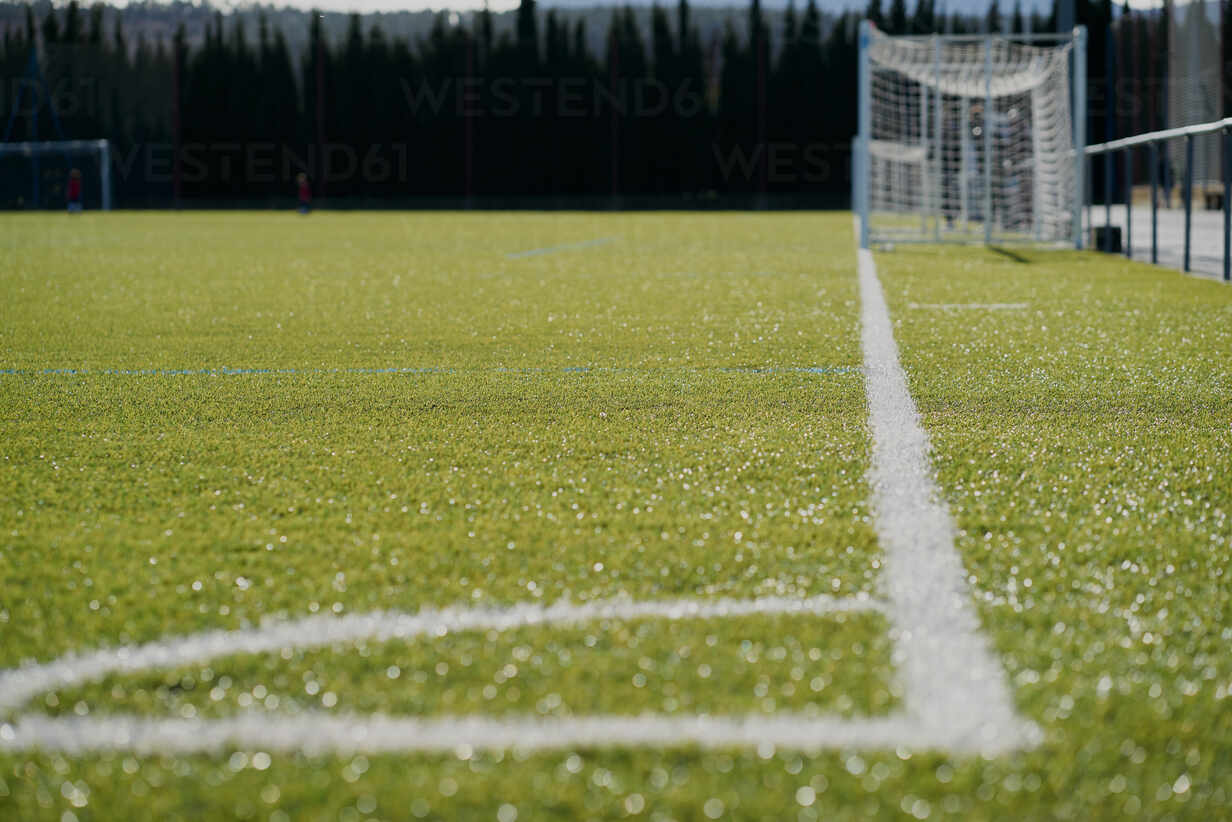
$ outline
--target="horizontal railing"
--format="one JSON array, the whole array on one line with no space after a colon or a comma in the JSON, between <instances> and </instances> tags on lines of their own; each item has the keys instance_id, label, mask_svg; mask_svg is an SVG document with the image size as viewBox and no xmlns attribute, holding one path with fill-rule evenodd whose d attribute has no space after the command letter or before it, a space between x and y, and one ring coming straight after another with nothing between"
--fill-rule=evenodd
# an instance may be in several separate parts
<instances>
[{"instance_id":1,"label":"horizontal railing","mask_svg":"<svg viewBox=\"0 0 1232 822\"><path fill-rule=\"evenodd\" d=\"M1191 269L1192 231L1192 203L1194 188L1194 138L1223 132L1222 208L1223 216L1223 254L1222 277L1225 282L1232 281L1232 117L1210 122L1146 133L1085 147L1086 158L1103 155L1105 170L1105 227L1110 227L1115 153L1123 152L1124 196L1126 236L1123 249L1127 257L1132 257L1133 150L1144 146L1148 149L1151 187L1151 263L1158 263L1158 228L1159 144L1184 138L1186 160L1182 196L1184 207L1184 240L1182 269L1188 273ZM1091 205L1088 194L1087 207Z\"/></svg>"},{"instance_id":2,"label":"horizontal railing","mask_svg":"<svg viewBox=\"0 0 1232 822\"><path fill-rule=\"evenodd\" d=\"M1227 129L1232 129L1232 117L1206 123L1163 130L1141 134L1104 143L1088 145L1085 149L1086 155L1093 155L1116 150L1189 136L1196 136L1214 133Z\"/></svg>"}]
</instances>

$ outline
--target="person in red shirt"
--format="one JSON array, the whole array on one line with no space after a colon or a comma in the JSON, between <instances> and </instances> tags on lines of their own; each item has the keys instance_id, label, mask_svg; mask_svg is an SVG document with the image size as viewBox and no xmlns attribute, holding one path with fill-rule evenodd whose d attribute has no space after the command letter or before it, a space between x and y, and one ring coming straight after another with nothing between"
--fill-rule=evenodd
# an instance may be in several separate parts
<instances>
[{"instance_id":1,"label":"person in red shirt","mask_svg":"<svg viewBox=\"0 0 1232 822\"><path fill-rule=\"evenodd\" d=\"M302 214L309 214L311 203L311 191L306 173L300 173L297 175L298 191L298 211Z\"/></svg>"},{"instance_id":2,"label":"person in red shirt","mask_svg":"<svg viewBox=\"0 0 1232 822\"><path fill-rule=\"evenodd\" d=\"M67 204L67 209L69 213L78 213L82 211L82 179L81 172L75 168L70 171L66 192Z\"/></svg>"}]
</instances>

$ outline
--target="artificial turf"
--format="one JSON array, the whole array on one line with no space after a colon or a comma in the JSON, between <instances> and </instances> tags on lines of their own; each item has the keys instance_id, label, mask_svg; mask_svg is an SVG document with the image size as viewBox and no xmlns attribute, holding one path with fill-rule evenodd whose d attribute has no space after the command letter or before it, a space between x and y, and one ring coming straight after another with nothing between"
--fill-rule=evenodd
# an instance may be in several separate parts
<instances>
[{"instance_id":1,"label":"artificial turf","mask_svg":"<svg viewBox=\"0 0 1232 822\"><path fill-rule=\"evenodd\" d=\"M345 654L330 649L225 659L155 674L115 676L89 686L47 694L48 713L131 713L192 718L228 716L255 707L290 715L312 710L416 716L477 714L561 716L593 714L771 714L785 709L804 715L877 716L893 708L898 699L882 674L889 669L890 646L885 620L869 613L732 618L719 623L700 620L605 620L570 628L534 627L509 633L463 632L447 641L365 643Z\"/></svg>"},{"instance_id":2,"label":"artificial turf","mask_svg":"<svg viewBox=\"0 0 1232 822\"><path fill-rule=\"evenodd\" d=\"M849 215L415 215L131 214L1 219L0 409L7 434L0 446L0 664L282 616L464 603L877 592L880 557L867 512L867 449L855 265ZM1100 255L903 248L877 257L910 387L920 407L985 630L1008 673L1020 711L1046 732L1040 749L987 760L935 752L647 749L310 757L251 750L204 755L0 754L0 815L6 818L493 819L1221 818L1232 814L1231 589L1228 583L1232 384L1224 361L1232 299L1222 286ZM175 715L325 709L406 713L821 712L863 717L893 710L900 696L881 618L849 616L612 623L247 657L106 681L44 696L27 711ZM1025 310L933 309L940 304L1022 303Z\"/></svg>"},{"instance_id":3,"label":"artificial turf","mask_svg":"<svg viewBox=\"0 0 1232 822\"><path fill-rule=\"evenodd\" d=\"M1226 571L1232 554L1232 371L1225 353L1232 350L1232 294L1221 284L1098 254L918 249L878 257L909 382L934 445L934 464L960 531L957 545L977 588L981 614L1012 679L1022 711L1043 724L1048 742L1004 768L1005 777L1023 785L1030 776L1047 790L1020 798L1016 807L1028 815L1214 819L1232 816L1232 712L1227 701L1232 683L1232 590ZM1016 309L934 308L933 306L1022 303Z\"/></svg>"},{"instance_id":4,"label":"artificial turf","mask_svg":"<svg viewBox=\"0 0 1232 822\"><path fill-rule=\"evenodd\" d=\"M844 218L802 215L784 220L742 216L428 215L125 214L79 220L14 217L0 221L6 263L0 410L8 424L0 480L3 493L2 665L281 617L468 604L482 607L527 601L846 595L874 591L880 559L865 503L866 440L852 251ZM365 648L325 649L294 657L221 659L188 671L124 677L43 698L39 710L217 715L253 707L240 693L263 693L260 707L292 714L308 696L316 708L397 713L751 713L781 709L852 715L884 714L897 700L884 621L873 614L796 617L593 625ZM19 814L118 813L117 798L73 810L62 795L48 806L28 783L7 791ZM203 779L184 779L173 788L189 814L230 814L236 797L218 793ZM432 773L439 765L430 757L389 758ZM17 778L36 757L14 757L5 772ZM74 762L89 769L120 758L101 754ZM332 800L298 809L334 813ZM374 778L373 791L403 792ZM183 688L209 675L210 688ZM202 767L229 768L226 755Z\"/></svg>"}]
</instances>

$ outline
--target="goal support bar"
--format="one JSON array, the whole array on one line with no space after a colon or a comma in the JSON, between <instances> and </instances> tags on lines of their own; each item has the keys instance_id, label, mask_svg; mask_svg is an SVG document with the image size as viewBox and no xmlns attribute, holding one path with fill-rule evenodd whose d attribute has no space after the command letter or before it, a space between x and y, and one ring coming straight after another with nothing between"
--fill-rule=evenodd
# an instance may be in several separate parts
<instances>
[{"instance_id":1,"label":"goal support bar","mask_svg":"<svg viewBox=\"0 0 1232 822\"><path fill-rule=\"evenodd\" d=\"M1085 26L1078 26L1073 29L1074 47L1071 57L1071 71L1073 86L1073 126L1074 132L1075 194L1073 221L1073 242L1075 250L1082 250L1084 244L1082 226L1082 216L1086 198L1086 163L1085 158L1087 119L1087 32Z\"/></svg>"},{"instance_id":2,"label":"goal support bar","mask_svg":"<svg viewBox=\"0 0 1232 822\"><path fill-rule=\"evenodd\" d=\"M856 140L857 156L854 164L856 169L856 201L854 205L860 217L859 230L860 248L869 249L869 234L870 200L869 193L870 175L869 170L871 135L871 83L869 50L872 36L872 22L864 19L859 26L858 45L858 135Z\"/></svg>"}]
</instances>

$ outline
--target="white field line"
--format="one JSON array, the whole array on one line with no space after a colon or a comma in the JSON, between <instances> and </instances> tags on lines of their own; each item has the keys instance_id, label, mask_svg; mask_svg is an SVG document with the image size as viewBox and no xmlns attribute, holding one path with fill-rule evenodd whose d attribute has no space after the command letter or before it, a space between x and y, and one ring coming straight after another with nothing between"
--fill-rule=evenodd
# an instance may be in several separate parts
<instances>
[{"instance_id":1,"label":"white field line","mask_svg":"<svg viewBox=\"0 0 1232 822\"><path fill-rule=\"evenodd\" d=\"M1024 310L1029 307L1027 303L910 303L908 308L918 310L977 310L988 311L1011 310Z\"/></svg>"},{"instance_id":2,"label":"white field line","mask_svg":"<svg viewBox=\"0 0 1232 822\"><path fill-rule=\"evenodd\" d=\"M449 752L463 755L471 750L537 750L582 747L774 747L806 750L847 749L941 748L960 753L986 754L1002 752L985 744L975 749L960 727L951 732L896 716L874 719L852 719L812 717L787 713L725 717L701 715L678 716L657 714L562 717L510 716L453 716L424 719L397 716L313 713L283 717L255 712L222 719L160 719L134 716L57 718L32 714L15 724L0 724L0 751L42 750L73 754L95 751L130 750L145 754L210 753L228 749L323 753Z\"/></svg>"},{"instance_id":3,"label":"white field line","mask_svg":"<svg viewBox=\"0 0 1232 822\"><path fill-rule=\"evenodd\" d=\"M544 247L506 254L506 259L520 259L563 251L584 249L614 242L616 237L603 237L582 242Z\"/></svg>"},{"instance_id":4,"label":"white field line","mask_svg":"<svg viewBox=\"0 0 1232 822\"><path fill-rule=\"evenodd\" d=\"M1017 716L1004 671L981 634L961 559L954 545L954 524L932 477L928 443L900 363L890 315L870 251L861 249L858 255L866 381L873 449L870 479L875 526L886 557L882 577L895 639L894 661L904 684L905 713L941 739L960 736L969 748L985 750L1032 746L1041 738L1037 727Z\"/></svg>"},{"instance_id":5,"label":"white field line","mask_svg":"<svg viewBox=\"0 0 1232 822\"><path fill-rule=\"evenodd\" d=\"M708 619L781 614L818 615L841 612L884 612L885 604L867 595L843 598L821 595L809 598L764 597L755 599L675 600L641 602L609 600L577 604L565 601L549 605L530 603L498 608L463 608L424 609L416 613L376 612L337 617L322 615L287 621L272 621L255 628L211 631L145 643L70 654L48 663L29 664L0 672L0 711L16 711L38 694L101 680L108 675L170 669L232 655L274 653L286 648L298 649L364 641L379 642L427 637L437 638L459 631L506 631L532 626L581 623L611 619Z\"/></svg>"}]
</instances>

